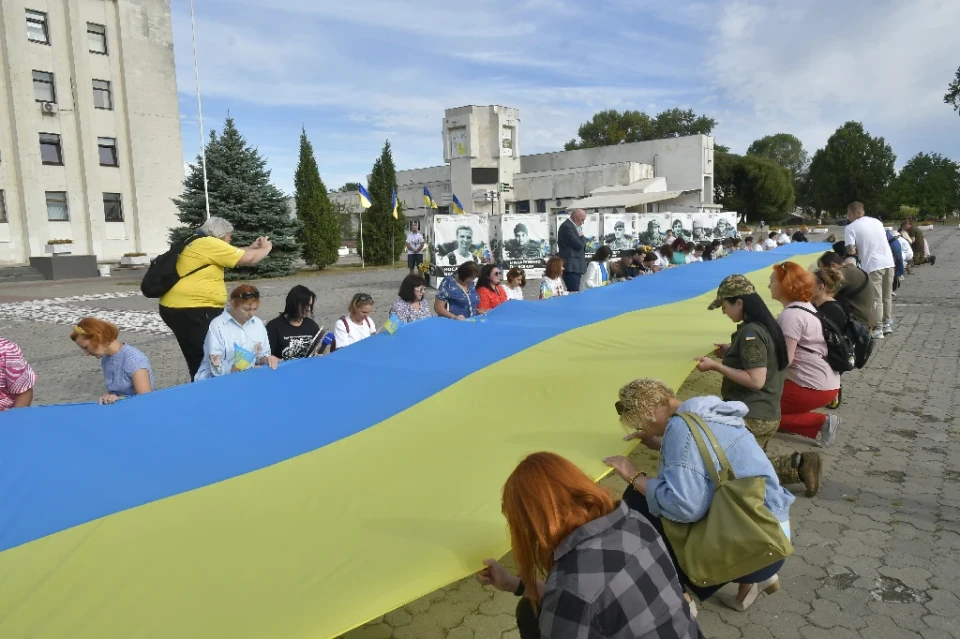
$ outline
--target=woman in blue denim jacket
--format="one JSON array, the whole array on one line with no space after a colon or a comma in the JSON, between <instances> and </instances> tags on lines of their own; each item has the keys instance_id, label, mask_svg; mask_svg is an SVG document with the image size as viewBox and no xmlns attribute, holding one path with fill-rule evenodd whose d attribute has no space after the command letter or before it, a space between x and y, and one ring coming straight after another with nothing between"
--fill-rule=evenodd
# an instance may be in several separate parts
<instances>
[{"instance_id":1,"label":"woman in blue denim jacket","mask_svg":"<svg viewBox=\"0 0 960 639\"><path fill-rule=\"evenodd\" d=\"M696 414L709 426L728 459L737 478L764 477L766 486L764 503L780 523L786 535L790 538L789 511L795 497L780 485L772 464L745 425L744 418L749 409L741 402L726 402L715 396L697 397L680 403L671 389L657 379L639 379L621 387L616 407L622 424L634 431L625 439L638 439L649 448L660 451L660 468L657 476L648 478L628 458L620 456L606 458L604 462L614 468L629 484L623 498L631 507L647 517L667 542L671 556L685 586L702 600L714 595L724 584L704 588L692 585L681 570L660 522L661 517L682 523L693 523L703 518L709 511L715 489L690 430L677 413L684 412ZM765 568L736 580L740 585L737 597L720 597L724 604L741 611L749 607L763 591L771 594L779 589L778 572L783 564L781 560Z\"/></svg>"}]
</instances>

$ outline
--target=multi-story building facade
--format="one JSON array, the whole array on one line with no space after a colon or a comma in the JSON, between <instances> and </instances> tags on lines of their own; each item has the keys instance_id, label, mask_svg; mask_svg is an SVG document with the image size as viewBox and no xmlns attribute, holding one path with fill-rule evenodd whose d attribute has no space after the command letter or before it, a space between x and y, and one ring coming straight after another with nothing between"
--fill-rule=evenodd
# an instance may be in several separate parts
<instances>
[{"instance_id":1,"label":"multi-story building facade","mask_svg":"<svg viewBox=\"0 0 960 639\"><path fill-rule=\"evenodd\" d=\"M167 232L176 223L176 210L170 199L182 193L183 163L169 0L1 0L0 5L0 263L16 264L44 254L47 241L72 239L74 254L93 254L101 260L115 260L129 252L161 253L168 247Z\"/></svg>"},{"instance_id":2,"label":"multi-story building facade","mask_svg":"<svg viewBox=\"0 0 960 639\"><path fill-rule=\"evenodd\" d=\"M639 212L699 212L720 211L723 207L713 202L714 140L711 136L698 135L536 155L520 155L520 118L518 109L499 106L467 106L446 110L442 123L443 155L446 165L397 171L398 195L409 218L422 218L431 213L423 206L423 189L427 187L442 213L451 212L451 200L455 194L467 212L493 215L537 213L554 214L578 207L596 213ZM335 193L330 196L355 213L359 211L357 193ZM510 191L499 192L499 186L506 184Z\"/></svg>"}]
</instances>

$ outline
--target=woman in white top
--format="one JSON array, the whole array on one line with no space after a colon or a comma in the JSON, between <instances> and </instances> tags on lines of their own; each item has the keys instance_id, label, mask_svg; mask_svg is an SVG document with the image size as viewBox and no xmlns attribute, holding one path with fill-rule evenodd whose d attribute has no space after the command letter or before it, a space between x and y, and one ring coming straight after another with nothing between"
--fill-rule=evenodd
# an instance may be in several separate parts
<instances>
[{"instance_id":1,"label":"woman in white top","mask_svg":"<svg viewBox=\"0 0 960 639\"><path fill-rule=\"evenodd\" d=\"M506 292L508 301L513 300L523 300L523 289L526 283L525 271L518 267L513 267L507 272L506 281L504 288Z\"/></svg>"},{"instance_id":2,"label":"woman in white top","mask_svg":"<svg viewBox=\"0 0 960 639\"><path fill-rule=\"evenodd\" d=\"M597 250L587 265L586 272L582 281L582 285L585 289L602 287L608 283L610 274L608 261L612 255L612 251L608 246L604 245Z\"/></svg>"},{"instance_id":3,"label":"woman in white top","mask_svg":"<svg viewBox=\"0 0 960 639\"><path fill-rule=\"evenodd\" d=\"M334 334L334 350L346 347L370 336L377 332L374 322L369 316L373 309L374 299L367 293L357 293L353 297L348 308L348 315L336 320Z\"/></svg>"},{"instance_id":4,"label":"woman in white top","mask_svg":"<svg viewBox=\"0 0 960 639\"><path fill-rule=\"evenodd\" d=\"M204 356L195 378L198 381L241 371L257 366L266 365L275 370L281 359L271 354L269 337L264 323L255 315L260 305L260 293L254 286L245 284L237 287L231 292L229 305L223 314L213 320L209 327L204 344Z\"/></svg>"},{"instance_id":5,"label":"woman in white top","mask_svg":"<svg viewBox=\"0 0 960 639\"><path fill-rule=\"evenodd\" d=\"M812 412L816 409L826 407L836 399L840 385L840 376L825 359L828 350L823 333L823 325L811 301L816 289L816 277L797 263L787 261L774 266L770 281L771 296L783 305L784 309L777 319L785 338L789 365L781 399L781 419L779 430L814 439L819 435L821 446L826 447L833 443L840 420L839 416Z\"/></svg>"},{"instance_id":6,"label":"woman in white top","mask_svg":"<svg viewBox=\"0 0 960 639\"><path fill-rule=\"evenodd\" d=\"M763 250L772 250L778 247L777 237L778 237L776 232L771 232L763 243Z\"/></svg>"},{"instance_id":7,"label":"woman in white top","mask_svg":"<svg viewBox=\"0 0 960 639\"><path fill-rule=\"evenodd\" d=\"M541 300L553 297L564 296L568 294L562 279L564 267L564 261L558 257L552 257L547 261L543 277L541 280L539 298Z\"/></svg>"},{"instance_id":8,"label":"woman in white top","mask_svg":"<svg viewBox=\"0 0 960 639\"><path fill-rule=\"evenodd\" d=\"M672 265L673 251L672 246L665 244L654 252L657 256L658 259L657 264L661 270L668 268Z\"/></svg>"}]
</instances>

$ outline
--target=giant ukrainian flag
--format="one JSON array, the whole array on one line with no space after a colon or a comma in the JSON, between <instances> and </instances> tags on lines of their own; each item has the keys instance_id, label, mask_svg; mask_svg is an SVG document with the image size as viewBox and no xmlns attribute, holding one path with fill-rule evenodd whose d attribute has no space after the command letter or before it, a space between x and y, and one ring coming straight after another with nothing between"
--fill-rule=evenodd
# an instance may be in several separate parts
<instances>
[{"instance_id":1,"label":"giant ukrainian flag","mask_svg":"<svg viewBox=\"0 0 960 639\"><path fill-rule=\"evenodd\" d=\"M764 293L770 265L801 253L804 266L826 245L791 245L766 253L741 252L722 260L696 264L577 295L538 302L514 302L498 307L483 324L426 319L322 357L163 390L108 406L86 404L12 410L0 416L0 637L14 639L325 638L337 635L478 569L483 558L504 554L509 544L499 502L502 484L519 459L532 451L551 450L570 458L596 478L607 472L599 459L625 450L613 405L619 385L638 376L655 375L677 388L693 367L691 360L728 336L734 327L719 313L705 310L723 276L745 272ZM410 369L409 354L428 364L417 375Z\"/></svg>"}]
</instances>

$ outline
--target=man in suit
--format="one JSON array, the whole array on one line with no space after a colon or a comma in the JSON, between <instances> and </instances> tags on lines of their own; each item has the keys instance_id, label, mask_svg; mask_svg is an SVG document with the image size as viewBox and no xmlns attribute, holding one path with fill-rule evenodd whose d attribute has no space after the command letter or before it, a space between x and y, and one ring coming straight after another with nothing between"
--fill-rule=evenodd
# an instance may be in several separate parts
<instances>
[{"instance_id":1,"label":"man in suit","mask_svg":"<svg viewBox=\"0 0 960 639\"><path fill-rule=\"evenodd\" d=\"M563 274L564 282L569 292L576 292L580 290L580 281L586 270L585 248L586 242L583 233L582 227L587 214L581 209L576 209L569 218L560 225L558 232L558 256L564 260L565 266Z\"/></svg>"}]
</instances>

